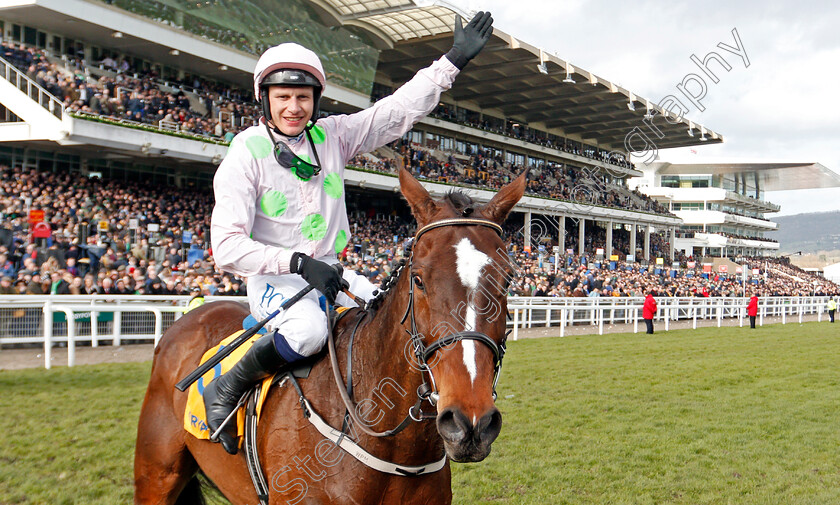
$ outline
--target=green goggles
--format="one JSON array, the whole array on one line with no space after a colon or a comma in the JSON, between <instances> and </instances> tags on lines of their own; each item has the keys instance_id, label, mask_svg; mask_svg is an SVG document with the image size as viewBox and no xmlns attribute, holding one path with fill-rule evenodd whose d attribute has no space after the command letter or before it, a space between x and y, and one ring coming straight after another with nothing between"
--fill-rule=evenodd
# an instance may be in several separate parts
<instances>
[{"instance_id":1,"label":"green goggles","mask_svg":"<svg viewBox=\"0 0 840 505\"><path fill-rule=\"evenodd\" d=\"M321 172L321 167L306 161L292 152L291 149L282 142L275 142L274 152L274 156L277 162L282 166L289 169L299 178L305 181L310 180L313 176L317 176Z\"/></svg>"}]
</instances>

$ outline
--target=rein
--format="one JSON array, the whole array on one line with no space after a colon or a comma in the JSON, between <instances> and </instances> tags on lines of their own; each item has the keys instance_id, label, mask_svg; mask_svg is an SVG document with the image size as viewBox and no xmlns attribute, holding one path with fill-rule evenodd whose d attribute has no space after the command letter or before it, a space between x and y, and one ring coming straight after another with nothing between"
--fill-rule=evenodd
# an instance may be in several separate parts
<instances>
[{"instance_id":1,"label":"rein","mask_svg":"<svg viewBox=\"0 0 840 505\"><path fill-rule=\"evenodd\" d=\"M504 344L499 345L484 333L473 331L464 331L444 336L427 347L423 341L423 335L417 330L414 312L414 281L410 278L409 301L405 312L399 324L403 324L410 315L410 329L405 329L412 341L415 353L422 372L428 373L431 385L427 381L424 374L422 383L417 390L418 401L409 409L408 414L396 428L380 432L370 429L365 422L358 417L355 404L349 395L348 388L341 376L332 329L328 324L328 345L332 370L340 395L350 417L360 431L372 437L386 437L395 435L409 425L412 420L417 422L428 419L433 419L435 415L423 413L421 407L423 401L427 401L434 407L439 397L433 373L428 361L436 352L461 340L476 340L489 348L494 355L494 369L493 398L496 399L496 388L505 351ZM408 264L410 275L413 262L414 246L424 234L433 229L451 226L481 226L490 228L502 236L502 227L489 220L473 218L454 218L439 221L426 225L417 231L413 240ZM348 371L348 380L352 380ZM357 323L353 333L358 327Z\"/></svg>"}]
</instances>

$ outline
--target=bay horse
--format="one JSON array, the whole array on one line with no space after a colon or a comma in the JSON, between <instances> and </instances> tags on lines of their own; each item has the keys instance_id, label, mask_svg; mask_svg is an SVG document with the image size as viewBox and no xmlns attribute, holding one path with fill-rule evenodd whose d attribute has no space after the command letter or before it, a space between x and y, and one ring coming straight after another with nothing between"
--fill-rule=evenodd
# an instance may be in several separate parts
<instances>
[{"instance_id":1,"label":"bay horse","mask_svg":"<svg viewBox=\"0 0 840 505\"><path fill-rule=\"evenodd\" d=\"M452 192L436 201L406 169L400 167L399 184L418 226L407 265L394 275L376 307L366 312L356 309L336 324L337 356L345 357L352 339L352 376L342 378L352 384L356 405L354 420L364 419L367 430L354 431L350 422L350 435L366 452L391 463L419 467L440 461L442 469L420 475L392 475L371 468L325 439L304 417L297 390L283 382L269 390L257 432L257 447L270 490L269 503L344 504L450 504L452 497L449 461L476 462L485 459L501 429L501 415L495 406L495 388L504 348L507 310L506 293L514 268L506 253L500 226L525 191L527 171L500 190L487 204L479 205L462 192ZM206 304L184 315L164 333L155 351L150 380L140 415L135 454L135 505L203 504L197 473L201 470L230 502L236 505L259 503L242 452L230 456L220 444L194 438L182 428L187 395L173 386L197 366L203 353L240 328L249 311L245 305L228 300ZM328 359L316 361L308 377L298 381L312 408L334 429L341 429L349 412ZM436 407L425 407L432 424L414 411L405 429L392 437L374 437L368 431L396 427L417 403L420 396ZM358 328L349 339L351 325Z\"/></svg>"}]
</instances>

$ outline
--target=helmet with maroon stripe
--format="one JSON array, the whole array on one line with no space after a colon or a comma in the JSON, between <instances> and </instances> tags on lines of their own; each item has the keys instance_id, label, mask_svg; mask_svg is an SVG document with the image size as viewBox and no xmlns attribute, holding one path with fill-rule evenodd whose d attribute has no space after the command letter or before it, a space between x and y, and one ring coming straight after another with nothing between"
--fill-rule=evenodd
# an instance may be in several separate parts
<instances>
[{"instance_id":1,"label":"helmet with maroon stripe","mask_svg":"<svg viewBox=\"0 0 840 505\"><path fill-rule=\"evenodd\" d=\"M254 72L254 94L261 103L263 115L267 121L271 118L270 106L268 98L268 89L271 85L294 86L309 86L313 88L314 107L310 123L314 124L318 117L320 99L326 84L325 74L319 57L312 51L296 43L284 43L267 49L259 59Z\"/></svg>"}]
</instances>

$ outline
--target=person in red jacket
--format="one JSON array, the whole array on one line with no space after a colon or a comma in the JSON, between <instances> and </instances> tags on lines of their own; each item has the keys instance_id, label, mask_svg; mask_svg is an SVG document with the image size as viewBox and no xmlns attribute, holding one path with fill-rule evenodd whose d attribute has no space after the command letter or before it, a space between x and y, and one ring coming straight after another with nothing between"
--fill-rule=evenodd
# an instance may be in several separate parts
<instances>
[{"instance_id":1,"label":"person in red jacket","mask_svg":"<svg viewBox=\"0 0 840 505\"><path fill-rule=\"evenodd\" d=\"M653 318L655 317L657 309L657 304L655 298L654 300L655 291L651 290L646 296L643 307L643 317L647 329L646 334L653 334Z\"/></svg>"},{"instance_id":2,"label":"person in red jacket","mask_svg":"<svg viewBox=\"0 0 840 505\"><path fill-rule=\"evenodd\" d=\"M758 310L758 297L754 294L752 294L747 307L747 313L749 317L750 321L750 328L755 330L755 322Z\"/></svg>"}]
</instances>

